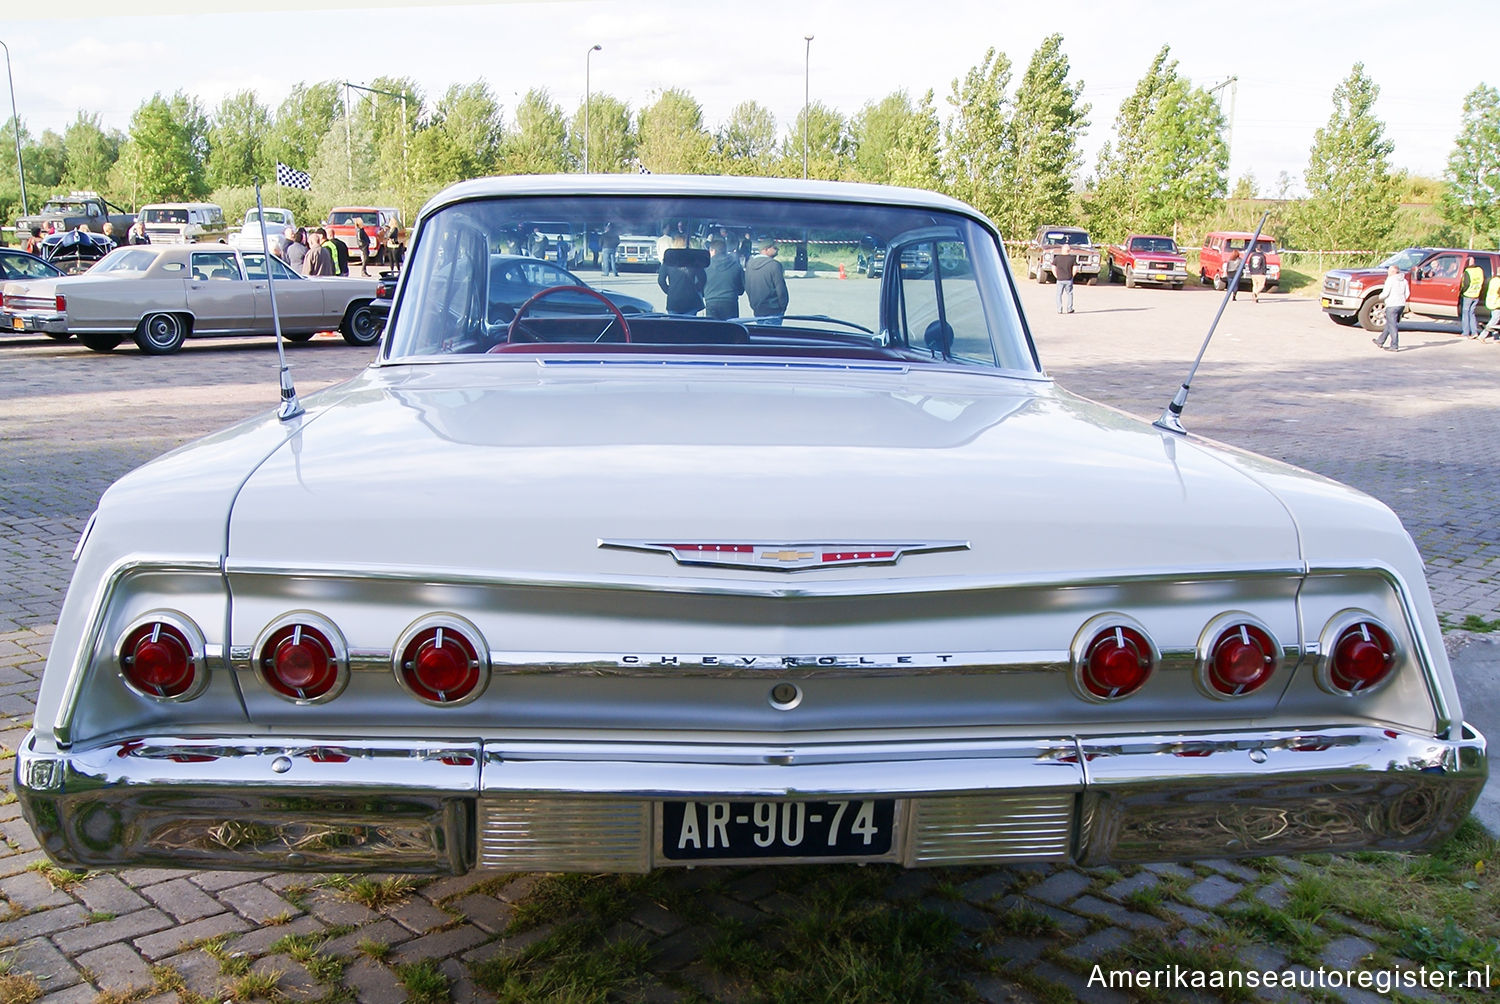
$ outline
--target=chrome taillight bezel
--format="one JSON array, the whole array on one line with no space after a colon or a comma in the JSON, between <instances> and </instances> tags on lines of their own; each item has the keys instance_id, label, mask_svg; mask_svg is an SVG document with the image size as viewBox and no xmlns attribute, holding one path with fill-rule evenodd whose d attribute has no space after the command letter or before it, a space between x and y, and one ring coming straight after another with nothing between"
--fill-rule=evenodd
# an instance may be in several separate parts
<instances>
[{"instance_id":1,"label":"chrome taillight bezel","mask_svg":"<svg viewBox=\"0 0 1500 1004\"><path fill-rule=\"evenodd\" d=\"M1091 618L1079 628L1070 647L1070 684L1075 695L1091 703L1108 704L1125 700L1139 693L1151 682L1162 662L1161 651L1149 631L1136 619L1119 612L1106 612ZM1102 633L1121 628L1141 637L1148 650L1150 664L1142 681L1129 690L1112 694L1099 694L1090 689L1084 678L1089 658Z\"/></svg>"},{"instance_id":2,"label":"chrome taillight bezel","mask_svg":"<svg viewBox=\"0 0 1500 1004\"><path fill-rule=\"evenodd\" d=\"M126 688L138 695L160 703L179 703L189 701L201 695L208 685L209 676L206 658L206 642L202 631L190 617L177 611L158 609L148 612L132 620L119 635L114 648L114 663L117 675ZM187 643L193 675L192 681L182 693L173 695L154 693L139 686L125 671L125 644L139 629L155 623L168 625L180 634Z\"/></svg>"},{"instance_id":3,"label":"chrome taillight bezel","mask_svg":"<svg viewBox=\"0 0 1500 1004\"><path fill-rule=\"evenodd\" d=\"M470 621L456 614L445 612L426 615L413 622L399 635L391 653L391 668L398 685L413 698L428 706L446 708L459 707L476 701L486 690L492 677L489 645L479 628ZM461 697L451 700L434 700L414 687L408 677L403 664L407 648L420 636L434 629L449 630L463 636L472 647L478 663L478 680L469 692Z\"/></svg>"},{"instance_id":4,"label":"chrome taillight bezel","mask_svg":"<svg viewBox=\"0 0 1500 1004\"><path fill-rule=\"evenodd\" d=\"M252 649L252 664L256 677L265 690L280 699L299 706L308 706L328 703L342 694L350 679L349 649L342 633L327 617L310 610L298 610L286 613L267 624L258 635ZM299 624L314 628L328 643L328 647L335 663L335 680L326 692L308 697L301 697L283 692L267 678L268 670L264 664L267 646L273 637L285 628Z\"/></svg>"},{"instance_id":5,"label":"chrome taillight bezel","mask_svg":"<svg viewBox=\"0 0 1500 1004\"><path fill-rule=\"evenodd\" d=\"M1242 700L1262 692L1280 672L1283 666L1284 650L1274 631L1261 619L1243 611L1229 611L1216 617L1207 624L1200 635L1196 653L1194 677L1196 686L1201 693L1216 700L1233 701ZM1260 684L1240 693L1225 692L1213 684L1213 659L1225 634L1241 624L1265 635L1271 649L1272 667Z\"/></svg>"},{"instance_id":6,"label":"chrome taillight bezel","mask_svg":"<svg viewBox=\"0 0 1500 1004\"><path fill-rule=\"evenodd\" d=\"M1322 690L1335 696L1353 699L1362 698L1379 692L1390 686L1399 673L1400 667L1407 657L1401 633L1395 630L1383 619L1366 610L1351 608L1339 612L1328 621L1319 637L1319 653L1314 677ZM1389 657L1390 668L1381 679L1367 687L1355 690L1349 690L1339 686L1333 679L1333 663L1336 645L1348 630L1360 624L1368 624L1378 628L1391 642Z\"/></svg>"}]
</instances>

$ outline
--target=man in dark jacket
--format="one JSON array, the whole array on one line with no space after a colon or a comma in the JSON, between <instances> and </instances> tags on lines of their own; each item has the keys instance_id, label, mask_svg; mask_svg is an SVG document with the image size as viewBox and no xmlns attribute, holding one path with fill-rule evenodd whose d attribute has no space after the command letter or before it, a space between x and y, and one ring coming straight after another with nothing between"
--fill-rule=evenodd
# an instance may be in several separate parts
<instances>
[{"instance_id":1,"label":"man in dark jacket","mask_svg":"<svg viewBox=\"0 0 1500 1004\"><path fill-rule=\"evenodd\" d=\"M368 276L368 265L371 255L371 238L366 228L362 217L356 217L354 221L356 240L361 253L362 275ZM344 258L347 262L347 252ZM347 270L342 274L347 274Z\"/></svg>"},{"instance_id":2,"label":"man in dark jacket","mask_svg":"<svg viewBox=\"0 0 1500 1004\"><path fill-rule=\"evenodd\" d=\"M304 274L310 277L326 277L335 275L335 266L326 243L326 232L322 227L309 231L310 244L304 263Z\"/></svg>"},{"instance_id":3,"label":"man in dark jacket","mask_svg":"<svg viewBox=\"0 0 1500 1004\"><path fill-rule=\"evenodd\" d=\"M744 282L747 299L758 324L780 325L786 312L789 300L783 268L776 258L778 247L774 241L767 241L763 246L761 253L753 258L746 268Z\"/></svg>"},{"instance_id":4,"label":"man in dark jacket","mask_svg":"<svg viewBox=\"0 0 1500 1004\"><path fill-rule=\"evenodd\" d=\"M668 266L665 253L658 272L658 283L663 292L667 294L667 311L672 314L695 315L704 307L703 295L706 281L705 270L679 265ZM679 236L672 239L672 250L687 248L687 237Z\"/></svg>"},{"instance_id":5,"label":"man in dark jacket","mask_svg":"<svg viewBox=\"0 0 1500 1004\"><path fill-rule=\"evenodd\" d=\"M332 233L331 229L325 228L319 228L325 235L323 246L328 250L334 269L333 274L337 276L349 276L349 250L347 244Z\"/></svg>"},{"instance_id":6,"label":"man in dark jacket","mask_svg":"<svg viewBox=\"0 0 1500 1004\"><path fill-rule=\"evenodd\" d=\"M728 252L724 239L716 238L709 241L710 266L707 270L704 294L707 316L719 319L733 319L739 316L738 297L745 291L744 272L736 256Z\"/></svg>"}]
</instances>

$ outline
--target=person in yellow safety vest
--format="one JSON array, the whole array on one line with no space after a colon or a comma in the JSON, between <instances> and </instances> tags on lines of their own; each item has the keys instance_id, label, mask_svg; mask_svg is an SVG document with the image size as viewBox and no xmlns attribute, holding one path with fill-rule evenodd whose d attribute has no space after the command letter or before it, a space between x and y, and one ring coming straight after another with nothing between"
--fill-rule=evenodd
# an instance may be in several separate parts
<instances>
[{"instance_id":1,"label":"person in yellow safety vest","mask_svg":"<svg viewBox=\"0 0 1500 1004\"><path fill-rule=\"evenodd\" d=\"M1479 299L1484 290L1486 277L1484 271L1473 256L1467 256L1460 291L1459 308L1462 335L1471 339L1478 338L1480 333L1478 327L1476 314Z\"/></svg>"},{"instance_id":2,"label":"person in yellow safety vest","mask_svg":"<svg viewBox=\"0 0 1500 1004\"><path fill-rule=\"evenodd\" d=\"M1489 279L1485 290L1484 304L1489 313L1489 318L1481 334L1481 338L1486 337L1493 340L1500 340L1500 273Z\"/></svg>"}]
</instances>

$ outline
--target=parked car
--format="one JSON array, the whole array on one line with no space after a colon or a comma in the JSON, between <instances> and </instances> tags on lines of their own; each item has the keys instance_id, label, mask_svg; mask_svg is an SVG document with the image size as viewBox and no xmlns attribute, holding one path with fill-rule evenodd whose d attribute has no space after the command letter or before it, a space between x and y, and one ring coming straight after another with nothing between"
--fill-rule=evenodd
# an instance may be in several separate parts
<instances>
[{"instance_id":1,"label":"parked car","mask_svg":"<svg viewBox=\"0 0 1500 1004\"><path fill-rule=\"evenodd\" d=\"M56 277L63 275L62 271L39 256L14 248L0 247L0 279L32 279Z\"/></svg>"},{"instance_id":2,"label":"parked car","mask_svg":"<svg viewBox=\"0 0 1500 1004\"><path fill-rule=\"evenodd\" d=\"M286 406L135 470L106 492L82 537L28 734L15 751L16 792L42 850L68 867L245 868L302 871L633 871L702 864L1116 862L1435 846L1458 827L1486 779L1485 741L1465 722L1415 544L1382 503L1307 472L1146 423L1071 395L1047 378L1017 301L999 235L979 212L944 196L891 187L783 180L568 175L470 180L433 196L419 216L380 352L359 377L296 402L267 380L267 400ZM802 282L791 315L767 319L628 314L601 292L596 313L543 316L532 312L577 290L551 286L517 309L499 309L492 249L507 227L576 212L583 219L742 219L758 233L813 232L837 247L874 234L894 261L925 256L927 268L888 268L877 283Z\"/></svg>"},{"instance_id":3,"label":"parked car","mask_svg":"<svg viewBox=\"0 0 1500 1004\"><path fill-rule=\"evenodd\" d=\"M1388 267L1394 264L1408 275L1409 292L1405 317L1438 320L1454 320L1458 318L1459 291L1464 260L1470 256L1475 258L1488 275L1500 274L1500 253L1469 249L1408 248L1391 256L1372 269L1332 270L1325 276L1321 300L1322 309L1335 322L1350 325L1357 323L1369 331L1383 330L1385 305L1381 298ZM1481 300L1477 313L1482 323L1488 319L1488 311Z\"/></svg>"},{"instance_id":4,"label":"parked car","mask_svg":"<svg viewBox=\"0 0 1500 1004\"><path fill-rule=\"evenodd\" d=\"M1223 291L1236 266L1232 264L1234 252L1238 251L1242 256L1247 254L1254 232L1221 231L1207 233L1199 253L1200 283ZM1275 239L1262 233L1255 246L1267 256L1266 290L1274 289L1279 283L1281 262ZM1239 288L1248 289L1251 285L1248 273L1242 273Z\"/></svg>"},{"instance_id":5,"label":"parked car","mask_svg":"<svg viewBox=\"0 0 1500 1004\"><path fill-rule=\"evenodd\" d=\"M214 203L166 203L143 206L139 214L150 241L155 244L168 243L188 244L195 243L227 243L230 229L221 207Z\"/></svg>"},{"instance_id":6,"label":"parked car","mask_svg":"<svg viewBox=\"0 0 1500 1004\"><path fill-rule=\"evenodd\" d=\"M557 287L577 287L580 291L575 293L550 295L538 308L539 314L597 314L600 309L599 294L622 313L649 313L659 309L648 300L608 290L595 290L577 275L550 262L526 256L508 255L492 255L488 294L488 301L492 309L504 306L518 308L540 292Z\"/></svg>"},{"instance_id":7,"label":"parked car","mask_svg":"<svg viewBox=\"0 0 1500 1004\"><path fill-rule=\"evenodd\" d=\"M117 247L117 242L106 236L86 231L82 229L56 233L42 239L40 255L62 272L70 275L85 272Z\"/></svg>"},{"instance_id":8,"label":"parked car","mask_svg":"<svg viewBox=\"0 0 1500 1004\"><path fill-rule=\"evenodd\" d=\"M1122 244L1109 246L1102 272L1111 281L1122 279L1126 286L1131 288L1142 283L1162 285L1169 285L1174 289L1182 289L1187 279L1186 258L1181 254L1174 239L1168 236L1130 234Z\"/></svg>"},{"instance_id":9,"label":"parked car","mask_svg":"<svg viewBox=\"0 0 1500 1004\"><path fill-rule=\"evenodd\" d=\"M189 336L274 334L265 254L222 247L153 244L118 248L83 275L8 282L3 285L5 327L17 331L72 334L94 351L110 351L130 336L147 355L175 353ZM282 330L289 339L300 342L323 330L340 330L351 345L370 345L379 339L380 326L369 306L377 284L375 279L303 277L274 257L270 260Z\"/></svg>"},{"instance_id":10,"label":"parked car","mask_svg":"<svg viewBox=\"0 0 1500 1004\"><path fill-rule=\"evenodd\" d=\"M17 219L16 234L21 237L37 226L43 234L70 232L85 224L95 233L103 233L104 223L112 223L116 233L123 237L135 222L135 216L105 199L96 191L74 191L66 195L61 195L48 199L38 213Z\"/></svg>"},{"instance_id":11,"label":"parked car","mask_svg":"<svg viewBox=\"0 0 1500 1004\"><path fill-rule=\"evenodd\" d=\"M1084 228L1045 226L1038 229L1027 251L1028 279L1033 277L1040 283L1057 281L1051 260L1056 253L1067 252L1075 256L1074 282L1091 284L1096 281L1100 272L1100 254L1092 244L1090 236Z\"/></svg>"},{"instance_id":12,"label":"parked car","mask_svg":"<svg viewBox=\"0 0 1500 1004\"><path fill-rule=\"evenodd\" d=\"M393 247L401 242L402 237L398 236L394 245L390 238L390 229L393 223L399 236L402 232L400 211L393 207L335 207L330 212L326 227L330 235L338 237L349 247L352 260L359 260L360 248L356 224L357 219L369 238L372 256L371 263L398 264Z\"/></svg>"},{"instance_id":13,"label":"parked car","mask_svg":"<svg viewBox=\"0 0 1500 1004\"><path fill-rule=\"evenodd\" d=\"M278 240L282 238L287 227L296 227L295 214L290 210L278 207L265 207L263 219L260 210L253 208L247 209L242 226L228 237L227 242L232 246L249 251L261 251L268 247L275 254Z\"/></svg>"}]
</instances>

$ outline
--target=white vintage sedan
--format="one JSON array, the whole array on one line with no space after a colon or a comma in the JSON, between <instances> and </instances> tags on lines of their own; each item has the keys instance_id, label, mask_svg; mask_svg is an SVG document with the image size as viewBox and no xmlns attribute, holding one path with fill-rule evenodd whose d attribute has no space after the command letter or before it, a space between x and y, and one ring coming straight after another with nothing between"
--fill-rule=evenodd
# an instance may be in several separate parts
<instances>
[{"instance_id":1,"label":"white vintage sedan","mask_svg":"<svg viewBox=\"0 0 1500 1004\"><path fill-rule=\"evenodd\" d=\"M147 355L175 353L188 337L274 334L273 315L266 254L210 245L142 245L117 248L80 276L6 282L0 290L0 321L8 331L76 337L91 349L109 352L130 336ZM282 331L293 341L304 341L323 330L339 330L352 345L372 345L380 338L381 320L370 308L379 280L356 278L311 278L300 275L272 256L270 266Z\"/></svg>"},{"instance_id":2,"label":"white vintage sedan","mask_svg":"<svg viewBox=\"0 0 1500 1004\"><path fill-rule=\"evenodd\" d=\"M1484 739L1464 722L1416 548L1389 508L1325 478L1136 420L1063 391L1042 370L995 227L965 204L923 192L884 187L709 178L569 176L479 180L449 188L423 209L378 358L360 377L207 439L130 473L105 494L84 535L16 776L26 816L49 856L68 865L457 872L471 869L625 871L714 863L889 862L912 866L1028 861L1125 862L1373 848L1415 850L1441 843L1463 819L1487 776ZM700 272L722 316L625 314L602 296L595 315L547 313L548 289L516 309L491 289L499 236L539 218L624 230L711 221L771 236L734 296L736 260L716 247L668 251L668 284ZM832 279L869 236L896 262L875 283ZM789 303L771 304L779 246L807 242L810 278L784 280Z\"/></svg>"}]
</instances>

